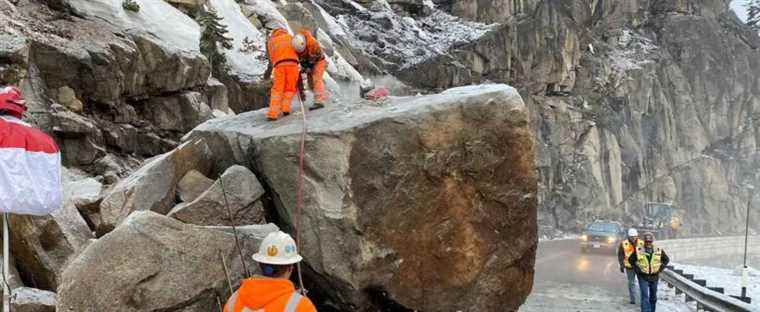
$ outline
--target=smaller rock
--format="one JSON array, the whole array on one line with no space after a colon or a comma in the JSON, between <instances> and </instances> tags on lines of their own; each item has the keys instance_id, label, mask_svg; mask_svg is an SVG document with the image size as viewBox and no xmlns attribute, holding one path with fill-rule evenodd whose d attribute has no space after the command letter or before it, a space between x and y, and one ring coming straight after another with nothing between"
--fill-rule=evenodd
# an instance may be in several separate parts
<instances>
[{"instance_id":1,"label":"smaller rock","mask_svg":"<svg viewBox=\"0 0 760 312\"><path fill-rule=\"evenodd\" d=\"M220 178L211 187L192 202L178 205L167 215L187 223L201 225L236 225L259 224L264 221L264 207L258 199L264 194L264 190L257 178L249 169L238 165L228 168ZM232 215L232 223L229 217L230 211Z\"/></svg>"},{"instance_id":2,"label":"smaller rock","mask_svg":"<svg viewBox=\"0 0 760 312\"><path fill-rule=\"evenodd\" d=\"M33 288L23 287L12 290L11 307L13 312L55 312L56 310L57 295L53 292Z\"/></svg>"},{"instance_id":3,"label":"smaller rock","mask_svg":"<svg viewBox=\"0 0 760 312\"><path fill-rule=\"evenodd\" d=\"M196 170L191 170L180 180L177 186L177 192L180 199L184 202L192 202L207 190L214 184L214 180L210 179Z\"/></svg>"},{"instance_id":4,"label":"smaller rock","mask_svg":"<svg viewBox=\"0 0 760 312\"><path fill-rule=\"evenodd\" d=\"M58 102L68 108L72 111L77 113L81 113L84 108L84 104L77 98L74 90L67 86L59 87L57 95Z\"/></svg>"}]
</instances>

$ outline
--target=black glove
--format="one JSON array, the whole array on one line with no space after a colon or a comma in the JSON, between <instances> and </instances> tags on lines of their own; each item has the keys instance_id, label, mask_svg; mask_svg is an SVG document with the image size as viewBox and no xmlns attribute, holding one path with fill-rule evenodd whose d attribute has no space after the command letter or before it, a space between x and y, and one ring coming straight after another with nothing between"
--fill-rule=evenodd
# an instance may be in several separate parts
<instances>
[{"instance_id":1,"label":"black glove","mask_svg":"<svg viewBox=\"0 0 760 312\"><path fill-rule=\"evenodd\" d=\"M624 268L622 265L620 268L620 272L623 273L624 273Z\"/></svg>"}]
</instances>

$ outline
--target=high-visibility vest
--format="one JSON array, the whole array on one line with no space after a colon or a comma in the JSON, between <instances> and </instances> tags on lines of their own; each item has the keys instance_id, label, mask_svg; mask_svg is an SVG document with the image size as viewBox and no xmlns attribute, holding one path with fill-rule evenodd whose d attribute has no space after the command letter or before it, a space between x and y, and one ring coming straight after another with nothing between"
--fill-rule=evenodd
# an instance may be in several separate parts
<instances>
[{"instance_id":1,"label":"high-visibility vest","mask_svg":"<svg viewBox=\"0 0 760 312\"><path fill-rule=\"evenodd\" d=\"M644 246L640 247L637 247L637 266L642 273L650 275L658 273L662 265L662 249L653 246L654 251L652 254L646 253Z\"/></svg>"},{"instance_id":2,"label":"high-visibility vest","mask_svg":"<svg viewBox=\"0 0 760 312\"><path fill-rule=\"evenodd\" d=\"M623 241L622 245L624 253L624 266L629 269L632 268L632 267L629 261L629 258L638 247L643 247L644 244L642 239L636 239L636 245L631 244L629 240L627 239Z\"/></svg>"},{"instance_id":3,"label":"high-visibility vest","mask_svg":"<svg viewBox=\"0 0 760 312\"><path fill-rule=\"evenodd\" d=\"M296 51L291 42L293 37L284 29L277 29L273 31L268 43L268 49L272 66L276 66L281 63L286 62L291 62L298 63L298 56Z\"/></svg>"}]
</instances>

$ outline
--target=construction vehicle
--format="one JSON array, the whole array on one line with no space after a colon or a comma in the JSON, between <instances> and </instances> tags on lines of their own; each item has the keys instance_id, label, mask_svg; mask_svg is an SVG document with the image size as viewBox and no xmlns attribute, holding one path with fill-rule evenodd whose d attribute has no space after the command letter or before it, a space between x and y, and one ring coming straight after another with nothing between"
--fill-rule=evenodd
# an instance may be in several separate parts
<instances>
[{"instance_id":1,"label":"construction vehicle","mask_svg":"<svg viewBox=\"0 0 760 312\"><path fill-rule=\"evenodd\" d=\"M639 227L640 232L652 232L657 239L668 239L675 238L682 224L680 218L673 213L675 209L672 203L648 202L644 204L642 215L642 222Z\"/></svg>"}]
</instances>

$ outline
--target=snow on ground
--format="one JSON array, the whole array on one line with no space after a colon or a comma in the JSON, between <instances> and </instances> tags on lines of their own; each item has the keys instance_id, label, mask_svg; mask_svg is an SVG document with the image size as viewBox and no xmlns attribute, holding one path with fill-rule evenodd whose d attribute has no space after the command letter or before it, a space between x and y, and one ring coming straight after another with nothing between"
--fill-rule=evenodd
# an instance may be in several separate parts
<instances>
[{"instance_id":1,"label":"snow on ground","mask_svg":"<svg viewBox=\"0 0 760 312\"><path fill-rule=\"evenodd\" d=\"M706 280L709 287L723 287L725 290L725 294L732 295L741 295L741 273L739 268L733 270L731 269L717 268L705 266L701 266L681 264L674 264L677 269L683 269L685 273L694 274L696 278ZM760 271L750 268L748 279L748 286L747 291L749 297L753 298L752 305L760 307Z\"/></svg>"},{"instance_id":2,"label":"snow on ground","mask_svg":"<svg viewBox=\"0 0 760 312\"><path fill-rule=\"evenodd\" d=\"M254 27L242 12L240 6L233 0L209 0L208 5L217 11L219 16L223 18L222 23L228 27L228 36L233 39L233 48L224 51L229 66L232 74L245 81L252 81L256 80L262 76L266 70L268 61L265 55L266 47L266 39L262 33Z\"/></svg>"},{"instance_id":3,"label":"snow on ground","mask_svg":"<svg viewBox=\"0 0 760 312\"><path fill-rule=\"evenodd\" d=\"M471 42L481 37L497 26L465 21L435 8L429 16L417 18L403 17L386 8L381 10L363 12L353 15L338 15L337 21L351 41L370 55L375 55L387 62L391 66L397 66L401 69L407 68L426 60L446 53L454 46Z\"/></svg>"},{"instance_id":4,"label":"snow on ground","mask_svg":"<svg viewBox=\"0 0 760 312\"><path fill-rule=\"evenodd\" d=\"M534 285L534 291L519 311L526 312L543 312L547 311L560 312L640 312L639 298L635 304L628 303L627 294L620 292L614 292L608 289L586 285L562 283L551 286L548 290L544 284L544 289L538 289ZM657 312L697 312L696 303L685 303L684 294L676 296L674 289L668 288L664 283L660 283L658 290Z\"/></svg>"}]
</instances>

